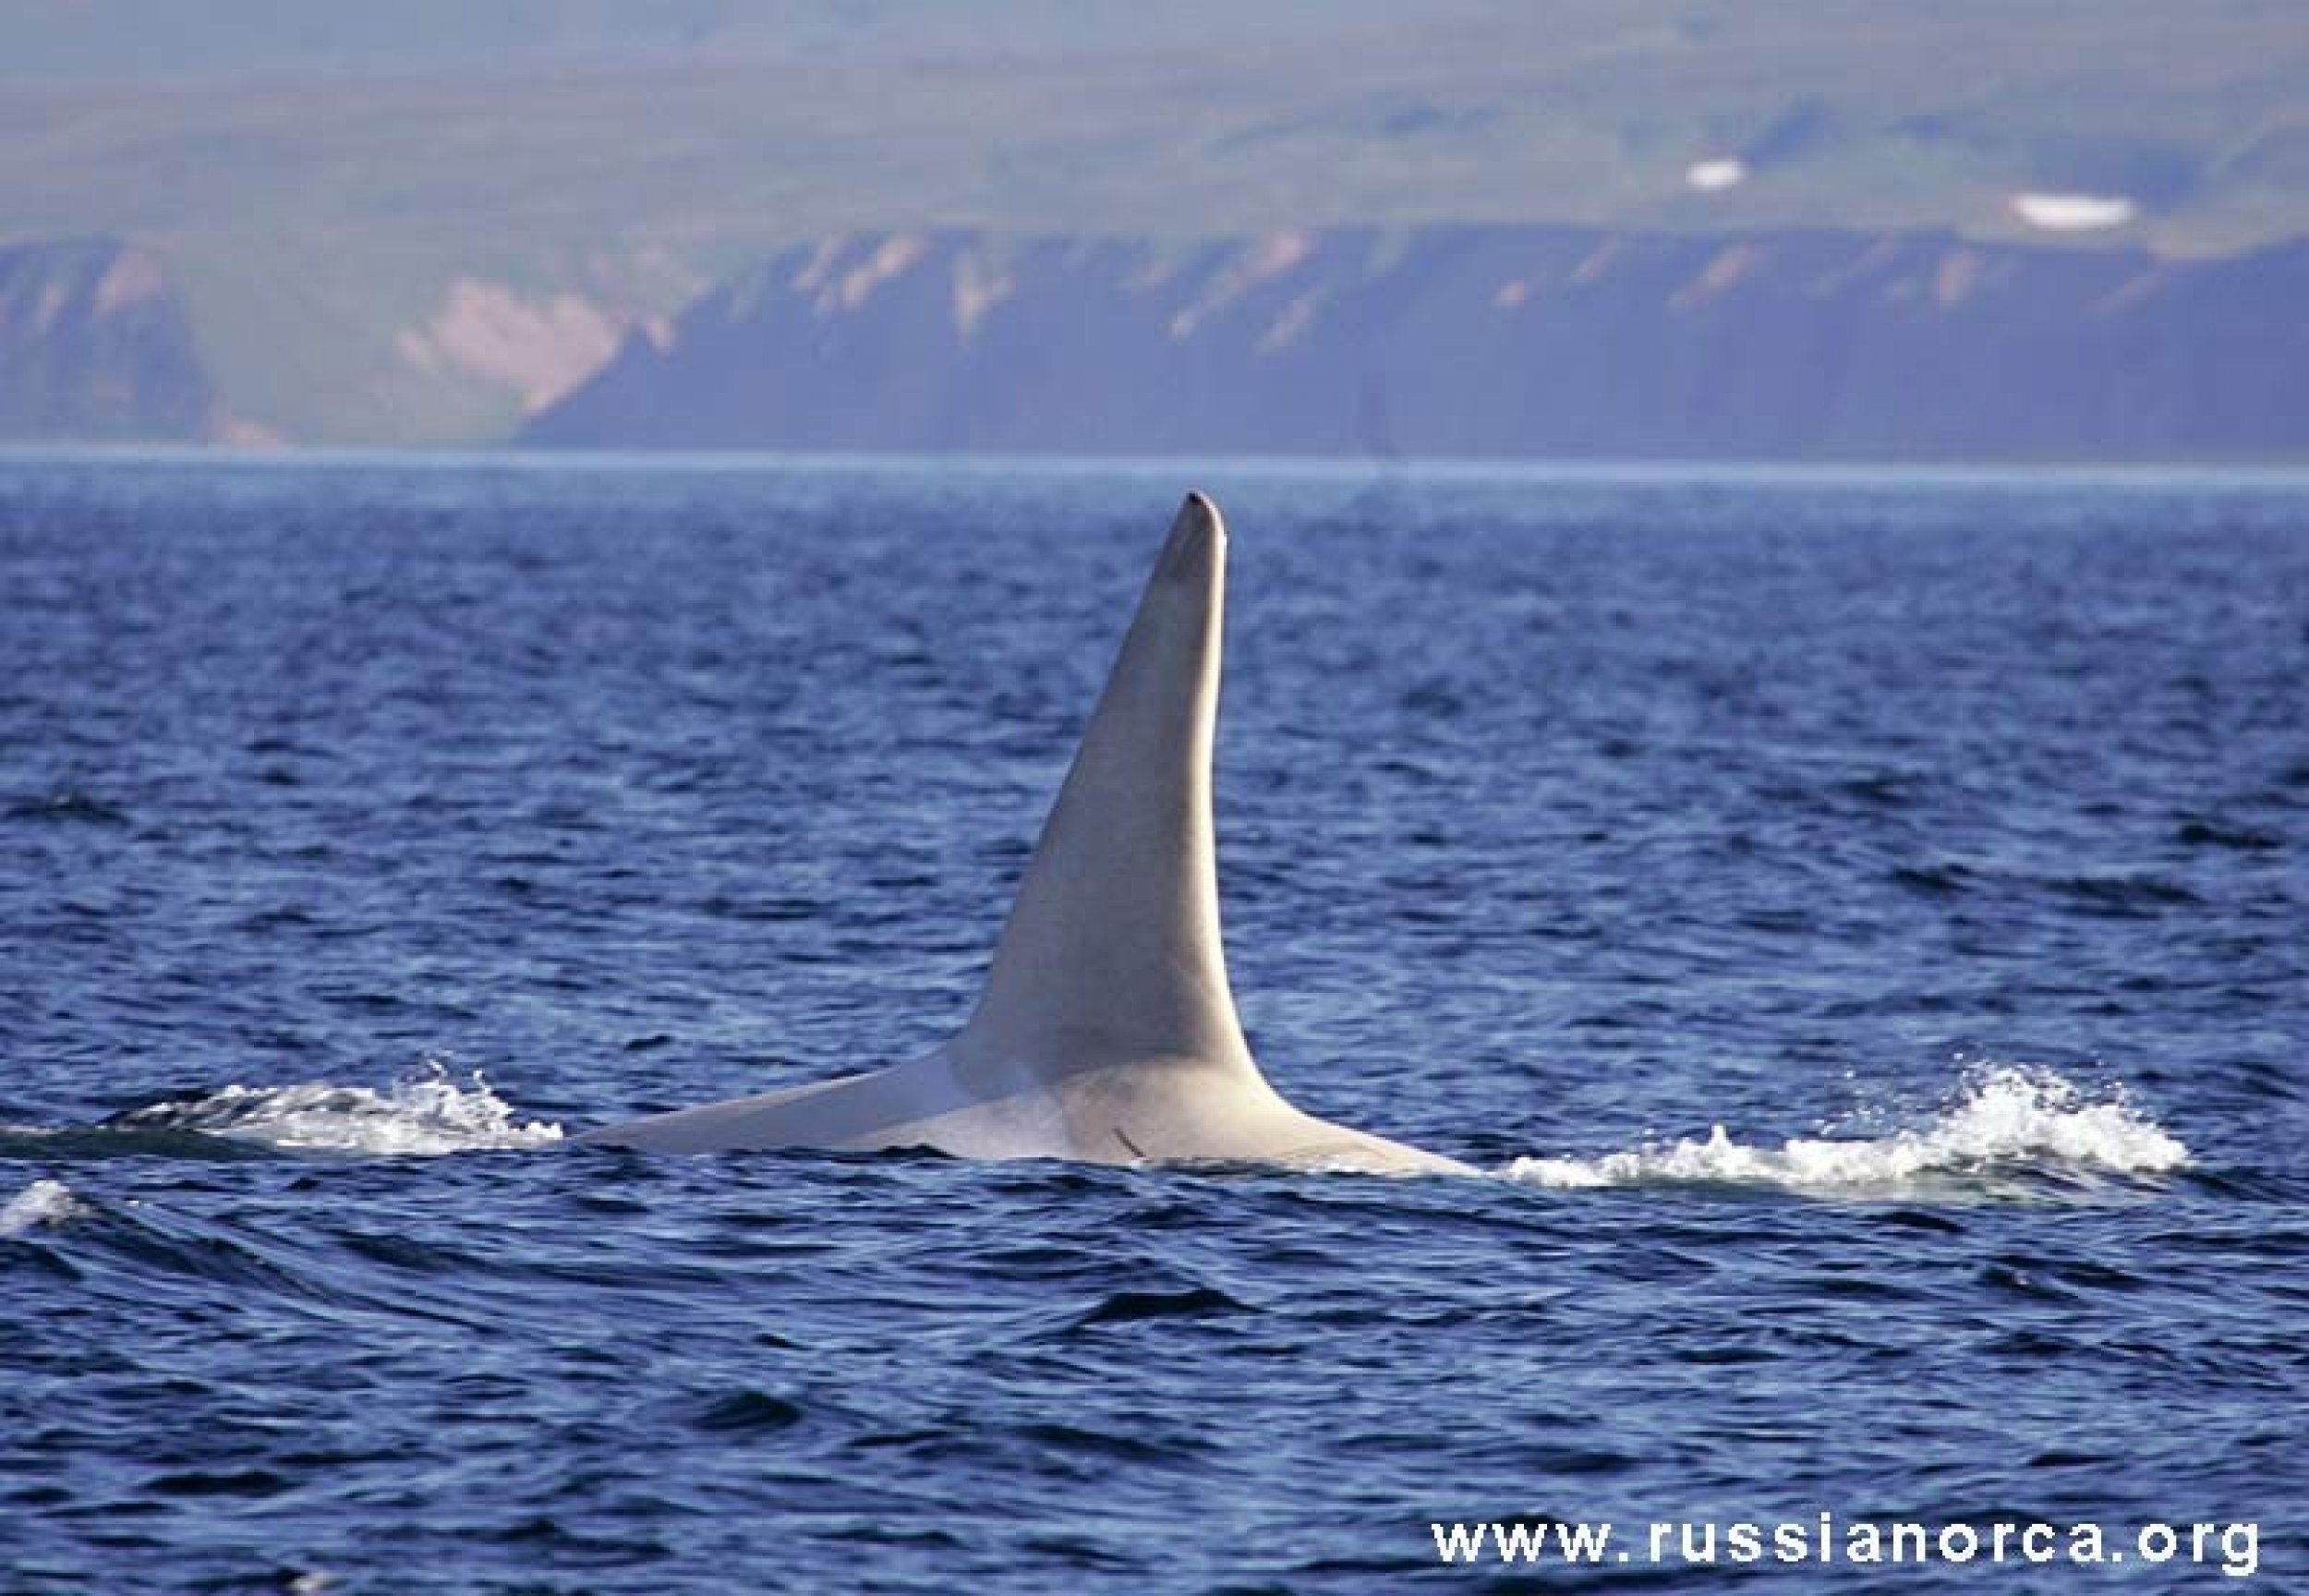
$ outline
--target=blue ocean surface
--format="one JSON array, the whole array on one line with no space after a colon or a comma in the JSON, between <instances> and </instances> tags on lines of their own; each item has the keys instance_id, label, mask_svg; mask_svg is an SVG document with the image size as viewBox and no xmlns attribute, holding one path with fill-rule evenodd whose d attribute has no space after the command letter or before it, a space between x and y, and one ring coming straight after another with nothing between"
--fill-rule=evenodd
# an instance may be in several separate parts
<instances>
[{"instance_id":1,"label":"blue ocean surface","mask_svg":"<svg viewBox=\"0 0 2309 1596\"><path fill-rule=\"evenodd\" d=\"M2309 478L2282 475L1321 469L866 461L227 460L18 455L0 458L0 1592L187 1592L1818 1590L2309 1590ZM956 1028L1172 508L1189 485L1215 492L1235 532L1217 802L1229 958L1246 1028L1272 1080L1307 1109L1476 1164L1469 1179L961 1162L925 1155L650 1156L563 1145L584 1127L916 1056ZM1613 1528L1594 1566L1448 1559L1437 1528L1568 1524ZM1977 1526L1978 1554L1892 1563L1850 1555L1856 1525ZM2058 1557L1988 1554L2003 1522L2058 1527Z\"/></svg>"}]
</instances>

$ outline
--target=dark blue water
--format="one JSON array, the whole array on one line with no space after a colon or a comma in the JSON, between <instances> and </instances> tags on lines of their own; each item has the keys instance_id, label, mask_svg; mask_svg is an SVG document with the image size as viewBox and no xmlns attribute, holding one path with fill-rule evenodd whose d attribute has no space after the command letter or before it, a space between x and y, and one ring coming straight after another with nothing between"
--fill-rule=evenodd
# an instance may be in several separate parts
<instances>
[{"instance_id":1,"label":"dark blue water","mask_svg":"<svg viewBox=\"0 0 2309 1596\"><path fill-rule=\"evenodd\" d=\"M1168 470L107 462L0 460L0 1589L8 1591L1519 1590L1566 1580L1441 1563L1436 1521L1611 1521L1637 1556L1572 1580L1633 1590L2206 1590L2309 1580L2309 484L2302 478L1203 473L1236 530L1219 793L1225 907L1240 1008L1269 1075L1305 1107L1472 1161L1493 1176L1417 1179L789 1155L658 1158L558 1146L577 1127L915 1055L954 1028L1186 474ZM1647 1523L1813 1524L2099 1524L2123 1563L1650 1562ZM2182 1526L2169 1561L2139 1554L2147 1523Z\"/></svg>"}]
</instances>

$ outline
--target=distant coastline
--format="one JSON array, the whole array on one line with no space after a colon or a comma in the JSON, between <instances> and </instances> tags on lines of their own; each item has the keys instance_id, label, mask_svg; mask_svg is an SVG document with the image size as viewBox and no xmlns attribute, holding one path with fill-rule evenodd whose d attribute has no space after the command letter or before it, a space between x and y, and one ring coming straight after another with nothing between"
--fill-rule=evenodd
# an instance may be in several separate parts
<instances>
[{"instance_id":1,"label":"distant coastline","mask_svg":"<svg viewBox=\"0 0 2309 1596\"><path fill-rule=\"evenodd\" d=\"M519 441L545 446L995 451L1103 454L1216 453L1341 457L1856 461L2290 461L2309 458L2309 240L2213 260L2173 261L2142 250L1979 244L1944 233L1801 231L1707 235L1499 225L1296 230L1183 247L1097 236L1013 239L969 232L865 235L787 252L712 289L670 323L631 335L607 369L529 422Z\"/></svg>"},{"instance_id":2,"label":"distant coastline","mask_svg":"<svg viewBox=\"0 0 2309 1596\"><path fill-rule=\"evenodd\" d=\"M2135 247L1986 244L1948 233L1799 230L1704 234L1499 224L1287 230L1192 242L955 230L846 235L782 252L704 290L681 311L608 338L591 320L477 323L496 337L552 341L560 325L584 350L528 349L522 358L563 373L558 398L455 445L551 449L1118 457L1170 455L1334 460L2278 466L2309 463L2309 238L2219 258L2175 260ZM233 416L203 364L197 317L155 252L112 239L0 248L0 442L184 443L263 448L298 441Z\"/></svg>"}]
</instances>

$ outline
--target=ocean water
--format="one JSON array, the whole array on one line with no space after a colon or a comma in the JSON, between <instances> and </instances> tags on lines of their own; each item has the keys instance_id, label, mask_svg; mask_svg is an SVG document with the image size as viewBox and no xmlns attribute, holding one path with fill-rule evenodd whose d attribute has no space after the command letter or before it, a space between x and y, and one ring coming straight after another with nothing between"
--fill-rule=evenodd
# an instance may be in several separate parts
<instances>
[{"instance_id":1,"label":"ocean water","mask_svg":"<svg viewBox=\"0 0 2309 1596\"><path fill-rule=\"evenodd\" d=\"M0 459L0 1592L824 1591L2170 1590L2309 1587L2309 479L2279 475L1817 474L524 460L233 462L21 455ZM1218 794L1225 913L1239 1006L1268 1074L1306 1107L1470 1161L1481 1177L1414 1179L783 1155L659 1158L562 1145L581 1127L914 1055L955 1027L1178 493L1215 491L1235 530ZM1597 1567L1445 1562L1436 1527L1612 1526ZM1952 1554L1890 1565L1850 1556L1856 1527L1912 1521ZM2058 1556L1989 1555L1997 1523L2054 1526Z\"/></svg>"}]
</instances>

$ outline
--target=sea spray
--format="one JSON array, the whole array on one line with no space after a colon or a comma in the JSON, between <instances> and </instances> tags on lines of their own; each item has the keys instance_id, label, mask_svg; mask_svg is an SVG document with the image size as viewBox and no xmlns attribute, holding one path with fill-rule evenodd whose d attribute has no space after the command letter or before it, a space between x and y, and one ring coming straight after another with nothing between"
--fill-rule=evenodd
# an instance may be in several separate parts
<instances>
[{"instance_id":1,"label":"sea spray","mask_svg":"<svg viewBox=\"0 0 2309 1596\"><path fill-rule=\"evenodd\" d=\"M2182 1167L2191 1161L2187 1147L2146 1115L2121 1088L2091 1094L2051 1070L1987 1064L1967 1072L1954 1100L1916 1125L1871 1138L1795 1138L1772 1145L1743 1143L1719 1124L1707 1136L1652 1143L1595 1157L1521 1157L1500 1171L1508 1179L1538 1186L1566 1188L1711 1182L1773 1187L1816 1194L1892 1190L1930 1177L2076 1170L2131 1176L2157 1175Z\"/></svg>"},{"instance_id":2,"label":"sea spray","mask_svg":"<svg viewBox=\"0 0 2309 1596\"><path fill-rule=\"evenodd\" d=\"M66 1183L53 1179L39 1179L0 1204L0 1239L21 1236L35 1228L67 1219L79 1211L80 1203Z\"/></svg>"},{"instance_id":3,"label":"sea spray","mask_svg":"<svg viewBox=\"0 0 2309 1596\"><path fill-rule=\"evenodd\" d=\"M517 1120L514 1107L498 1095L479 1070L471 1071L462 1086L441 1060L429 1059L385 1089L318 1082L263 1087L233 1084L198 1097L155 1104L122 1117L118 1123L137 1128L187 1130L298 1152L427 1156L481 1150L533 1148L558 1143L563 1133L557 1123Z\"/></svg>"}]
</instances>

